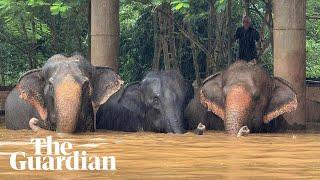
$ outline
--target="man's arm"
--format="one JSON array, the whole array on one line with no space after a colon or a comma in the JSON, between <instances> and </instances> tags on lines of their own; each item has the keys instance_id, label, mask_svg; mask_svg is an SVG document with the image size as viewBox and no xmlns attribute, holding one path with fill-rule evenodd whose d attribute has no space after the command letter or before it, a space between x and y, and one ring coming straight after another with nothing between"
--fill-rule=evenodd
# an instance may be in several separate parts
<instances>
[{"instance_id":1,"label":"man's arm","mask_svg":"<svg viewBox=\"0 0 320 180\"><path fill-rule=\"evenodd\" d=\"M258 31L256 29L255 31L255 41L259 42L258 41L260 40L260 36Z\"/></svg>"},{"instance_id":2,"label":"man's arm","mask_svg":"<svg viewBox=\"0 0 320 180\"><path fill-rule=\"evenodd\" d=\"M238 39L240 38L240 28L237 28L236 32L231 41L231 43L233 43Z\"/></svg>"}]
</instances>

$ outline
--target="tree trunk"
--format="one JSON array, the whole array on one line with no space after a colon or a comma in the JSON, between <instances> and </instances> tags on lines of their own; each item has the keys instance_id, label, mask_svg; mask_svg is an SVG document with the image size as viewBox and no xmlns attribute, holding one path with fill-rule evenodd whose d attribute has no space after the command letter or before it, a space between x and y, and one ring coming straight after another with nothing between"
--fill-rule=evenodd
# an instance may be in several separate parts
<instances>
[{"instance_id":1,"label":"tree trunk","mask_svg":"<svg viewBox=\"0 0 320 180\"><path fill-rule=\"evenodd\" d=\"M160 41L163 53L163 58L165 69L170 69L171 65L169 57L169 49L167 40L168 38L168 22L167 17L165 17L162 13L158 13L159 33L159 41ZM161 4L159 8L166 13L168 13L167 9L166 4Z\"/></svg>"},{"instance_id":2,"label":"tree trunk","mask_svg":"<svg viewBox=\"0 0 320 180\"><path fill-rule=\"evenodd\" d=\"M226 58L225 54L226 50L226 47L224 41L225 38L227 33L225 30L227 26L226 19L227 15L225 10L224 12L219 13L216 17L217 21L216 32L215 52L214 55L215 67L214 65L213 70L214 74L216 72L221 68L219 67L225 59ZM224 62L223 64L225 64Z\"/></svg>"},{"instance_id":3,"label":"tree trunk","mask_svg":"<svg viewBox=\"0 0 320 180\"><path fill-rule=\"evenodd\" d=\"M28 43L27 46L28 49L25 51L28 61L30 69L34 69L35 67L33 56L32 53L33 55L33 43ZM22 16L20 19L20 22L23 34L26 37L24 37L26 42L28 42L29 38L28 39L28 34L26 26L25 21Z\"/></svg>"},{"instance_id":4,"label":"tree trunk","mask_svg":"<svg viewBox=\"0 0 320 180\"><path fill-rule=\"evenodd\" d=\"M158 13L156 10L153 15L153 27L154 35L153 39L154 43L154 49L153 62L152 69L155 70L159 70L161 51L162 48L161 45L159 38L159 34L158 17Z\"/></svg>"},{"instance_id":5,"label":"tree trunk","mask_svg":"<svg viewBox=\"0 0 320 180\"><path fill-rule=\"evenodd\" d=\"M214 55L215 43L214 43L216 39L215 36L216 15L216 13L215 4L216 0L210 0L208 4L209 4L209 8L208 27L208 50L210 54L210 56L207 56L206 59L206 75L208 76L212 74L213 66L215 67L216 65L214 61Z\"/></svg>"},{"instance_id":6,"label":"tree trunk","mask_svg":"<svg viewBox=\"0 0 320 180\"><path fill-rule=\"evenodd\" d=\"M155 70L160 68L159 66L160 62L161 52L163 53L163 57L164 65L165 69L170 69L174 68L175 70L178 66L178 63L176 59L176 51L174 31L174 21L172 12L170 4L166 3L164 3L160 5L155 9L153 20L154 26L154 46L153 69L156 69Z\"/></svg>"},{"instance_id":7,"label":"tree trunk","mask_svg":"<svg viewBox=\"0 0 320 180\"><path fill-rule=\"evenodd\" d=\"M176 53L175 37L174 24L174 19L168 18L167 16L168 22L168 30L169 30L168 34L169 50L170 54L169 55L171 65L173 69L177 69L178 65L178 63ZM169 6L168 9L170 16L174 17L173 13L171 9L171 6Z\"/></svg>"},{"instance_id":8,"label":"tree trunk","mask_svg":"<svg viewBox=\"0 0 320 180\"><path fill-rule=\"evenodd\" d=\"M90 63L91 61L91 0L89 0L88 3L88 9L87 13L89 14L87 14L88 24L89 29L88 32L88 54L87 58L88 57L87 59Z\"/></svg>"},{"instance_id":9,"label":"tree trunk","mask_svg":"<svg viewBox=\"0 0 320 180\"><path fill-rule=\"evenodd\" d=\"M192 41L190 41L192 52L192 56L193 64L195 72L196 80L198 87L200 87L202 82L201 81L200 72L199 63L198 65L198 60L197 58L199 53L197 48L194 42ZM187 27L189 32L192 32L192 28L190 22L187 22Z\"/></svg>"},{"instance_id":10,"label":"tree trunk","mask_svg":"<svg viewBox=\"0 0 320 180\"><path fill-rule=\"evenodd\" d=\"M227 27L228 27L228 23L227 19L228 13L227 15L228 11L226 9L222 14L222 22L221 33L220 31L221 35L221 39L220 44L221 42L220 49L221 47L220 52L221 52L220 55L220 62L221 62L226 60L227 62L223 64L227 64L228 62L228 49L227 49L228 47L226 39L228 38L227 33L228 35L228 31L226 31Z\"/></svg>"},{"instance_id":11,"label":"tree trunk","mask_svg":"<svg viewBox=\"0 0 320 180\"><path fill-rule=\"evenodd\" d=\"M273 56L274 54L274 50L273 46L274 48L273 33L273 27L274 29L273 21L272 10L273 12L272 7L272 0L268 0L266 6L269 10L268 9L269 15L268 23L267 23L270 34L270 38L272 53L272 57L275 57Z\"/></svg>"},{"instance_id":12,"label":"tree trunk","mask_svg":"<svg viewBox=\"0 0 320 180\"><path fill-rule=\"evenodd\" d=\"M119 53L120 37L119 38L120 33L119 14L119 0L95 0L91 2L91 63L96 66L103 66L110 67L117 71L118 69L118 57Z\"/></svg>"},{"instance_id":13,"label":"tree trunk","mask_svg":"<svg viewBox=\"0 0 320 180\"><path fill-rule=\"evenodd\" d=\"M0 85L5 86L5 64L6 62L2 60L0 62ZM0 52L0 58L3 59L5 59L2 57L1 50Z\"/></svg>"},{"instance_id":14,"label":"tree trunk","mask_svg":"<svg viewBox=\"0 0 320 180\"><path fill-rule=\"evenodd\" d=\"M200 70L198 62L198 58L197 58L199 53L196 46L195 46L194 42L191 42L192 53L193 57L193 63L195 71L196 80L197 84L197 87L201 87L202 82L201 79L200 74Z\"/></svg>"},{"instance_id":15,"label":"tree trunk","mask_svg":"<svg viewBox=\"0 0 320 180\"><path fill-rule=\"evenodd\" d=\"M175 68L180 69L181 69L181 63L183 62L184 56L184 47L187 42L186 40L185 42L185 35L184 37L183 33L180 32L178 36L180 36L176 39L178 40L177 53L177 67ZM185 27L185 23L183 20L182 25L183 29Z\"/></svg>"},{"instance_id":16,"label":"tree trunk","mask_svg":"<svg viewBox=\"0 0 320 180\"><path fill-rule=\"evenodd\" d=\"M54 51L55 54L57 51L58 44L57 35L56 23L55 16L51 16L50 21L51 21L50 23L51 25L50 29L51 27L52 36L51 47Z\"/></svg>"},{"instance_id":17,"label":"tree trunk","mask_svg":"<svg viewBox=\"0 0 320 180\"><path fill-rule=\"evenodd\" d=\"M243 13L243 17L246 16L250 16L249 11L249 0L243 0L244 9Z\"/></svg>"},{"instance_id":18,"label":"tree trunk","mask_svg":"<svg viewBox=\"0 0 320 180\"><path fill-rule=\"evenodd\" d=\"M228 49L227 47L228 51L228 64L229 66L232 62L232 53L231 49L232 33L233 35L231 27L232 17L232 0L228 0L228 11L227 9L228 13Z\"/></svg>"}]
</instances>

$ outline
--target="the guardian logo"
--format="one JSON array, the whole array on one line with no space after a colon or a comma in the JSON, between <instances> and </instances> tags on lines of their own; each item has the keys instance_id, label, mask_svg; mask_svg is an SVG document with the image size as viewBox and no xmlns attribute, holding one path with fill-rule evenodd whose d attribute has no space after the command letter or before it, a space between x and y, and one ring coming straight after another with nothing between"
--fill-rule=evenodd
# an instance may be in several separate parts
<instances>
[{"instance_id":1,"label":"the guardian logo","mask_svg":"<svg viewBox=\"0 0 320 180\"><path fill-rule=\"evenodd\" d=\"M53 141L51 136L44 138L39 138L31 139L31 143L34 143L34 156L27 156L25 152L20 152L12 153L10 159L10 163L11 167L15 170L93 170L102 170L106 171L110 170L112 171L116 170L116 160L114 156L106 156L100 157L94 156L90 156L84 151L72 151L73 148L71 142L66 142L60 143L56 141Z\"/></svg>"}]
</instances>

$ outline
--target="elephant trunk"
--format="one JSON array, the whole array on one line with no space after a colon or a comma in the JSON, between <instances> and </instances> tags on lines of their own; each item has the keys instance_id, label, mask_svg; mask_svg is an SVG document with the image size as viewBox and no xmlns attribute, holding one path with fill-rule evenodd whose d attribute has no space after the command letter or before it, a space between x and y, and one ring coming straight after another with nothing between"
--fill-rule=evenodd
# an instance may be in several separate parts
<instances>
[{"instance_id":1,"label":"elephant trunk","mask_svg":"<svg viewBox=\"0 0 320 180\"><path fill-rule=\"evenodd\" d=\"M168 108L166 112L167 116L167 120L169 128L168 131L169 132L181 134L185 132L185 127L183 121L183 116L182 112L178 111L173 111L173 109L169 108L172 110L168 110ZM176 109L175 107L174 109Z\"/></svg>"},{"instance_id":2,"label":"elephant trunk","mask_svg":"<svg viewBox=\"0 0 320 180\"><path fill-rule=\"evenodd\" d=\"M252 99L249 93L244 87L240 86L236 86L231 88L227 94L226 98L225 109L226 107L225 116L225 128L227 133L232 135L236 135L241 128L242 126L246 125L248 117L250 112L250 108L252 103Z\"/></svg>"},{"instance_id":3,"label":"elephant trunk","mask_svg":"<svg viewBox=\"0 0 320 180\"><path fill-rule=\"evenodd\" d=\"M55 93L55 104L57 119L57 126L56 130L59 132L68 133L72 133L76 131L76 128L80 112L81 104L82 91L81 86L80 84L76 82L74 78L68 75L56 86Z\"/></svg>"}]
</instances>

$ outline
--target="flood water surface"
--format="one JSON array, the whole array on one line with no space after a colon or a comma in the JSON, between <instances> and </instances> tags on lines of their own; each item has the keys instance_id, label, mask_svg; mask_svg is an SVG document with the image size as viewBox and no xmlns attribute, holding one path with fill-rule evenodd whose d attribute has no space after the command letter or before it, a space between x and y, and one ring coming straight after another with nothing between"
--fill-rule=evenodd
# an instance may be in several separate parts
<instances>
[{"instance_id":1,"label":"flood water surface","mask_svg":"<svg viewBox=\"0 0 320 180\"><path fill-rule=\"evenodd\" d=\"M320 138L319 134L251 134L247 137L235 138L230 137L223 133L211 132L206 132L205 135L200 136L190 132L182 135L147 133L98 132L74 135L42 134L35 134L30 131L13 131L0 128L0 177L7 179L19 178L60 179L104 178L109 177L116 179L128 178L133 179L182 179L187 178L191 179L195 178L218 179L239 179L248 178L257 179L282 178L286 179L291 178L302 178L320 179ZM116 171L110 171L17 171L12 169L10 165L10 157L11 153L19 151L26 152L28 156L34 155L34 144L29 143L31 138L44 137L52 135L53 139L62 143L67 141L73 144L73 151L85 151L92 156L116 156Z\"/></svg>"}]
</instances>

